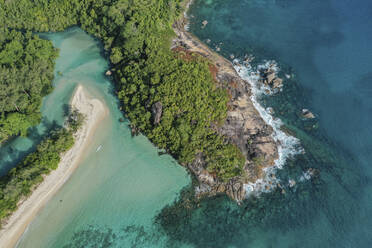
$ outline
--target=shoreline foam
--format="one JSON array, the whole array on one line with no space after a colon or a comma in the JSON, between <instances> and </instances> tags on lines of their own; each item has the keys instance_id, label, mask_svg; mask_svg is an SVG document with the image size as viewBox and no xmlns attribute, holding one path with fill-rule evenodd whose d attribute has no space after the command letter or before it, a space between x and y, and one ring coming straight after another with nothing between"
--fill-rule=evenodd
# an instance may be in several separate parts
<instances>
[{"instance_id":1,"label":"shoreline foam","mask_svg":"<svg viewBox=\"0 0 372 248\"><path fill-rule=\"evenodd\" d=\"M244 185L248 195L252 193L256 195L262 192L266 192L265 187L266 185L276 183L276 184L280 181L275 178L269 178L268 174L275 174L275 169L282 169L287 159L303 152L303 149L300 144L300 140L293 136L287 134L280 129L283 124L280 118L275 118L272 114L259 103L259 97L263 94L265 94L266 87L260 85L259 80L260 79L258 69L265 69L274 64L276 72L279 70L274 61L266 61L268 62L257 66L258 70L256 72L249 63L245 62L241 65L238 60L234 60L234 66L239 76L251 86L251 100L256 109L265 122L273 128L272 138L277 142L279 157L273 162L275 162L274 166L267 168L266 178L256 182Z\"/></svg>"},{"instance_id":2,"label":"shoreline foam","mask_svg":"<svg viewBox=\"0 0 372 248\"><path fill-rule=\"evenodd\" d=\"M283 124L279 118L276 118L272 115L259 103L259 97L263 94L265 89L272 93L271 89L258 87L259 82L258 81L259 77L256 71L253 71L253 69L249 63L245 62L241 65L237 59L232 62L213 51L205 44L192 34L189 31L188 9L193 2L194 1L190 0L186 2L186 8L183 14L183 27L175 27L176 33L180 40L184 42L191 47L191 50L205 56L213 62L220 65L225 71L236 75L242 80L248 83L251 89L250 99L255 109L266 124L270 126L273 130L271 135L272 139L276 142L278 157L274 160L274 164L264 169L265 173L265 177L257 179L254 183L247 183L242 185L246 193L246 198L253 194L257 196L263 192L269 192L279 184L280 180L275 177L272 177L276 170L282 168L287 160L287 159L303 152L299 139L289 135L282 131L280 128ZM273 64L268 61L265 64L259 65L257 69L261 69ZM276 71L280 70L275 66Z\"/></svg>"},{"instance_id":3,"label":"shoreline foam","mask_svg":"<svg viewBox=\"0 0 372 248\"><path fill-rule=\"evenodd\" d=\"M76 89L70 102L71 106L80 112L85 115L85 123L75 135L75 142L72 148L62 155L58 168L50 173L49 175L45 176L43 182L39 185L36 188L28 198L19 203L18 208L9 218L0 231L0 244L4 247L14 247L24 232L27 230L28 226L37 214L45 205L58 191L70 177L76 169L93 133L97 126L104 118L108 113L108 111L101 101L97 99L92 99L80 84Z\"/></svg>"}]
</instances>

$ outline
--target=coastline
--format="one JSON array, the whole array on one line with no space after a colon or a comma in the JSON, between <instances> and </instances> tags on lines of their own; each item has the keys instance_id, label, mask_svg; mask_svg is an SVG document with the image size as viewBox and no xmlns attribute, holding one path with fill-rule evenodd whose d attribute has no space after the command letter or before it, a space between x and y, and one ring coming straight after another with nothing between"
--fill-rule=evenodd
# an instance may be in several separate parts
<instances>
[{"instance_id":1,"label":"coastline","mask_svg":"<svg viewBox=\"0 0 372 248\"><path fill-rule=\"evenodd\" d=\"M185 4L185 11L180 19L174 23L173 28L176 35L173 41L172 49L176 51L179 49L192 53L198 54L208 60L212 65L212 73L218 86L227 89L231 97L229 103L229 109L225 123L221 127L217 127L217 132L225 136L227 141L237 146L242 152L246 159L244 169L245 175L234 178L227 182L220 181L211 175L204 169L206 163L201 156L197 157L194 162L187 166L194 173L198 180L200 185L196 190L198 196L206 195L211 196L221 193L225 193L231 198L239 202L247 198L250 193L246 185L251 185L269 176L273 178L273 182L264 186L269 191L277 186L276 180L272 174L268 169L275 166L275 161L280 158L279 153L280 144L274 137L275 132L273 128L262 116L252 100L252 90L251 85L245 79L241 77L232 63L222 56L213 51L196 37L186 30L188 21L186 12L192 1L187 1Z\"/></svg>"},{"instance_id":2,"label":"coastline","mask_svg":"<svg viewBox=\"0 0 372 248\"><path fill-rule=\"evenodd\" d=\"M104 119L108 112L102 102L97 99L92 99L81 85L78 85L70 102L71 106L76 109L86 117L83 125L74 136L75 142L72 148L62 155L58 168L50 173L49 175L45 176L43 182L39 185L36 188L29 197L18 204L18 208L8 219L0 231L0 242L3 247L14 247L28 226L36 215L45 205L52 196L60 189L73 173L77 167L87 145L98 124Z\"/></svg>"},{"instance_id":3,"label":"coastline","mask_svg":"<svg viewBox=\"0 0 372 248\"><path fill-rule=\"evenodd\" d=\"M211 72L218 86L227 89L230 95L229 108L226 120L222 127L217 127L217 132L225 136L227 141L237 146L242 152L246 159L244 174L227 182L218 181L204 169L206 163L201 156L197 157L193 163L187 166L194 173L200 184L196 189L196 195L201 196L205 195L212 196L222 192L239 203L251 195L259 196L262 192L269 192L278 187L283 188L280 180L276 178L276 170L282 168L288 158L304 152L298 139L281 131L282 121L276 118L257 101L260 95L264 93L261 87L271 92L281 88L283 80L277 77L278 69L275 61L267 61L254 72L250 64L251 56L246 57L242 60L236 59L232 62L215 52L194 35L188 31L189 22L187 12L194 0L189 0L184 3L184 14L173 24L173 30L177 34L172 44L172 50L181 50L199 55L207 59L212 65ZM270 69L274 76L268 83L276 83L272 86L261 84L267 80L266 74L263 78L261 70Z\"/></svg>"}]
</instances>

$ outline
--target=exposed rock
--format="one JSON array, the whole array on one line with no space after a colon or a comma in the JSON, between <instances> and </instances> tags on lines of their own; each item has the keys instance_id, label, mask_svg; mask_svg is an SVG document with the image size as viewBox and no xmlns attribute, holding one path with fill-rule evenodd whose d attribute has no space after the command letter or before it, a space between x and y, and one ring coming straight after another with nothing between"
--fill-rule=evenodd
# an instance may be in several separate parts
<instances>
[{"instance_id":1,"label":"exposed rock","mask_svg":"<svg viewBox=\"0 0 372 248\"><path fill-rule=\"evenodd\" d=\"M245 57L244 61L247 63L253 62L252 61L256 58L252 55L245 55Z\"/></svg>"},{"instance_id":2,"label":"exposed rock","mask_svg":"<svg viewBox=\"0 0 372 248\"><path fill-rule=\"evenodd\" d=\"M208 23L207 19L206 21L205 19L202 23L202 28L206 28L205 27Z\"/></svg>"},{"instance_id":3,"label":"exposed rock","mask_svg":"<svg viewBox=\"0 0 372 248\"><path fill-rule=\"evenodd\" d=\"M153 121L154 125L160 124L159 123L161 119L162 113L162 107L163 109L161 102L157 102L153 104L152 107L152 108Z\"/></svg>"},{"instance_id":4,"label":"exposed rock","mask_svg":"<svg viewBox=\"0 0 372 248\"><path fill-rule=\"evenodd\" d=\"M307 109L302 109L302 116L305 118L310 119L314 119L315 117L315 115Z\"/></svg>"},{"instance_id":5,"label":"exposed rock","mask_svg":"<svg viewBox=\"0 0 372 248\"><path fill-rule=\"evenodd\" d=\"M198 187L195 188L195 193L200 196L203 195L207 194L212 190L210 186L208 184L200 183Z\"/></svg>"},{"instance_id":6,"label":"exposed rock","mask_svg":"<svg viewBox=\"0 0 372 248\"><path fill-rule=\"evenodd\" d=\"M270 67L269 68L261 70L260 72L261 80L264 84L269 86L272 88L278 88L282 87L283 83L283 81L281 78L277 77L277 74L275 70Z\"/></svg>"},{"instance_id":7,"label":"exposed rock","mask_svg":"<svg viewBox=\"0 0 372 248\"><path fill-rule=\"evenodd\" d=\"M112 74L113 73L109 70L107 70L105 74L107 76L111 76Z\"/></svg>"},{"instance_id":8,"label":"exposed rock","mask_svg":"<svg viewBox=\"0 0 372 248\"><path fill-rule=\"evenodd\" d=\"M233 178L226 182L220 180L206 170L207 164L202 153L198 154L192 163L187 164L188 168L196 177L200 185L196 190L197 196L212 196L223 192L233 199L239 202L245 198L246 192L243 186L244 183L255 182L258 178L262 178L265 174L264 168L270 167L274 164L274 160L278 158L278 150L277 145L271 135L273 131L272 127L266 124L254 106L250 98L251 94L250 84L239 77L231 62L212 51L191 34L184 30L185 20L180 20L173 25L177 38L173 40L172 47L181 47L193 53L201 55L213 63L217 70L216 75L216 80L220 87L225 87L228 91L230 96L230 100L228 104L228 111L226 120L222 126L213 126L217 132L224 136L227 142L234 144L239 148L246 159L244 167L244 176ZM270 71L265 72L271 85L274 81L277 77L274 70L270 69ZM247 61L253 60L253 56L246 56ZM253 161L253 158L260 158L259 163ZM215 46L216 51L220 51L219 46ZM276 85L281 82L277 80Z\"/></svg>"},{"instance_id":9,"label":"exposed rock","mask_svg":"<svg viewBox=\"0 0 372 248\"><path fill-rule=\"evenodd\" d=\"M266 77L265 80L266 84L271 84L276 77L276 73L274 71L270 71L264 76Z\"/></svg>"},{"instance_id":10,"label":"exposed rock","mask_svg":"<svg viewBox=\"0 0 372 248\"><path fill-rule=\"evenodd\" d=\"M311 168L310 168L305 172L308 176L309 177L305 179L309 179L315 176L318 176L319 174L319 170Z\"/></svg>"},{"instance_id":11,"label":"exposed rock","mask_svg":"<svg viewBox=\"0 0 372 248\"><path fill-rule=\"evenodd\" d=\"M217 192L225 192L226 190L226 188L224 184L220 184L217 188Z\"/></svg>"},{"instance_id":12,"label":"exposed rock","mask_svg":"<svg viewBox=\"0 0 372 248\"><path fill-rule=\"evenodd\" d=\"M226 193L229 197L238 201L242 201L245 197L245 191L242 184L240 183L230 183L226 184L226 189L227 187Z\"/></svg>"},{"instance_id":13,"label":"exposed rock","mask_svg":"<svg viewBox=\"0 0 372 248\"><path fill-rule=\"evenodd\" d=\"M274 88L278 88L282 87L283 83L283 80L280 78L277 78L273 79L272 83L272 87Z\"/></svg>"},{"instance_id":14,"label":"exposed rock","mask_svg":"<svg viewBox=\"0 0 372 248\"><path fill-rule=\"evenodd\" d=\"M134 124L130 124L130 126L129 126L131 130L131 136L133 137L138 135L139 134L139 130L138 129Z\"/></svg>"},{"instance_id":15,"label":"exposed rock","mask_svg":"<svg viewBox=\"0 0 372 248\"><path fill-rule=\"evenodd\" d=\"M270 114L273 115L275 112L273 108L272 107L268 107L267 109L266 107L266 111Z\"/></svg>"}]
</instances>

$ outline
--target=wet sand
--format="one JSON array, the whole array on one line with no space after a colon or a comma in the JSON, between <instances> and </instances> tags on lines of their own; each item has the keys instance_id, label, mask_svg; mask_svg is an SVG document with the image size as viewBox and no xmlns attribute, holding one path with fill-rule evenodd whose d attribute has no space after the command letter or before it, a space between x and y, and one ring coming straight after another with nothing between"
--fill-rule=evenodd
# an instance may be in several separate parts
<instances>
[{"instance_id":1,"label":"wet sand","mask_svg":"<svg viewBox=\"0 0 372 248\"><path fill-rule=\"evenodd\" d=\"M19 203L18 209L11 215L0 231L0 241L1 247L14 247L23 233L36 215L53 195L60 189L73 173L79 164L79 162L97 126L108 114L108 109L104 106L102 102L97 99L92 99L80 84L76 89L70 103L72 107L76 109L85 116L84 124L81 128L75 135L75 145L61 157L61 161L57 169L53 171L48 175L44 177L44 181L39 185L36 188L30 196Z\"/></svg>"}]
</instances>

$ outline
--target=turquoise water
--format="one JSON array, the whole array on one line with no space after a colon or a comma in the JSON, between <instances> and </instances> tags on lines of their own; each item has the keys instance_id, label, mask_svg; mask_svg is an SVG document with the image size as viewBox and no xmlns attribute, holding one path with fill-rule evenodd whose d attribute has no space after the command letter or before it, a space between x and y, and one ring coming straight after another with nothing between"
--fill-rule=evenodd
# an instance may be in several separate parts
<instances>
[{"instance_id":1,"label":"turquoise water","mask_svg":"<svg viewBox=\"0 0 372 248\"><path fill-rule=\"evenodd\" d=\"M168 155L159 156L156 148L143 136L132 138L128 126L128 122L122 123L118 121L122 115L118 108L116 99L112 94L113 89L111 84L104 74L108 67L107 61L102 57L99 43L78 28L73 28L61 33L47 34L42 36L51 40L56 47L60 49L60 55L56 63L56 72L60 71L62 76L57 75L54 81L55 87L54 92L45 99L42 112L44 116L48 116L48 120L60 120L63 115L63 104L68 102L77 83L83 85L90 94L104 102L109 110L109 114L99 126L76 171L69 180L38 215L20 241L19 247L70 247L73 243L79 247L88 247L88 243L93 247L104 247L111 238L113 233L121 233L123 228L127 228L129 234L132 225L139 226L148 230L153 230L153 218L165 205L174 201L182 188L190 183L190 179L184 168L180 166ZM114 235L117 247L128 247L135 237ZM96 152L98 145L102 145L102 149ZM162 237L158 237L160 243Z\"/></svg>"},{"instance_id":2,"label":"turquoise water","mask_svg":"<svg viewBox=\"0 0 372 248\"><path fill-rule=\"evenodd\" d=\"M300 0L195 0L189 14L191 19L190 30L214 49L221 47L220 53L228 57L232 55L241 60L247 54L252 54L256 58L252 65L256 66L267 60L275 60L281 69L279 75L283 78L288 74L283 91L273 96L262 96L261 103L265 106L273 107L276 116L282 119L287 130L299 138L306 153L289 160L283 170L277 172L284 185L290 179L296 179L297 183L293 188L286 187L283 195L279 190L248 201L241 207L236 206L223 197L203 201L190 214L180 214L187 209L181 201L165 209L158 217L163 228L172 239L199 247L372 247L372 189L371 185L372 137L372 111L371 107L372 91L372 63L370 59L372 54L372 1ZM303 120L300 116L301 108L308 108L316 114L316 120ZM312 179L301 181L301 176L307 168L314 168L319 172ZM202 28L203 20L209 21L206 27ZM173 212L176 216L169 217Z\"/></svg>"},{"instance_id":3,"label":"turquoise water","mask_svg":"<svg viewBox=\"0 0 372 248\"><path fill-rule=\"evenodd\" d=\"M250 199L240 206L223 196L197 201L193 199L190 180L185 171L168 156L158 156L155 148L142 136L132 139L126 123L117 121L121 116L109 82L103 75L108 63L100 56L99 44L79 29L75 28L62 33L45 35L62 51L55 69L64 75L55 79L56 90L44 101L43 114L49 108L50 121L63 119L63 103L67 102L76 83L84 84L91 94L104 101L111 113L98 130L78 169L61 190L40 213L21 240L19 247L250 247L254 248L285 247L370 247L372 242L372 187L371 183L372 139L371 79L372 31L372 3L366 1L304 0L196 0L191 8L191 31L206 42L209 38L211 48L220 47L222 55L243 58L246 53L256 56L253 66L270 59L276 60L281 69L280 76L291 75L291 79L286 79L283 91L273 96L264 96L261 100L262 105L273 107L276 116L282 119L287 130L300 139L306 153L290 159L277 176L284 183L285 195L279 190ZM315 120L300 119L301 108L308 108L318 116ZM312 179L300 181L307 168L314 168L319 172ZM287 186L288 179L295 179L298 183L292 188ZM207 26L201 29L202 20L208 20ZM95 150L101 143L103 147L97 154ZM180 198L173 203L180 191Z\"/></svg>"}]
</instances>

